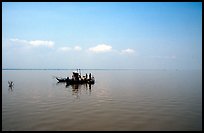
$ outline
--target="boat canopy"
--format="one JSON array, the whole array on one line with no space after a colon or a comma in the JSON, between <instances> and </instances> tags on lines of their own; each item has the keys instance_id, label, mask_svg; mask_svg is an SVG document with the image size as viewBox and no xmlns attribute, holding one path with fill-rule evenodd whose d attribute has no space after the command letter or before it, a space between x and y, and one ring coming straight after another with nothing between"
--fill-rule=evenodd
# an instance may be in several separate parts
<instances>
[{"instance_id":1,"label":"boat canopy","mask_svg":"<svg viewBox=\"0 0 204 133\"><path fill-rule=\"evenodd\" d=\"M73 73L79 73L77 71L73 71Z\"/></svg>"}]
</instances>

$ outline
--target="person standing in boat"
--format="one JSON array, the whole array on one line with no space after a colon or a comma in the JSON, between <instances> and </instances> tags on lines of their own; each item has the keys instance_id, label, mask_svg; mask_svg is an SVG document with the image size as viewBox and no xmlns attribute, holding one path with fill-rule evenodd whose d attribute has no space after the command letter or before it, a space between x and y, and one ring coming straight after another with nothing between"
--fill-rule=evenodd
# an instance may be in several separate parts
<instances>
[{"instance_id":1,"label":"person standing in boat","mask_svg":"<svg viewBox=\"0 0 204 133\"><path fill-rule=\"evenodd\" d=\"M91 80L91 72L89 75L89 79Z\"/></svg>"}]
</instances>

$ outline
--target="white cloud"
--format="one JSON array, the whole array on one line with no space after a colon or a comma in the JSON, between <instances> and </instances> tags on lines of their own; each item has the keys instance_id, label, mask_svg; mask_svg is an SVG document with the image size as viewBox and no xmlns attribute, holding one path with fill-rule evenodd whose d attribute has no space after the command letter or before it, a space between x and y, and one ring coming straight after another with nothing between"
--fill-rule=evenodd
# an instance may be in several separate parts
<instances>
[{"instance_id":1,"label":"white cloud","mask_svg":"<svg viewBox=\"0 0 204 133\"><path fill-rule=\"evenodd\" d=\"M108 52L112 50L112 47L109 45L103 44L99 44L101 45L98 45L94 47L89 48L89 51L96 53Z\"/></svg>"},{"instance_id":2,"label":"white cloud","mask_svg":"<svg viewBox=\"0 0 204 133\"><path fill-rule=\"evenodd\" d=\"M60 51L68 51L72 49L69 47L61 47L57 49Z\"/></svg>"},{"instance_id":3,"label":"white cloud","mask_svg":"<svg viewBox=\"0 0 204 133\"><path fill-rule=\"evenodd\" d=\"M13 38L9 40L15 43L24 45L28 45L30 43L26 40L21 40L16 38Z\"/></svg>"},{"instance_id":4,"label":"white cloud","mask_svg":"<svg viewBox=\"0 0 204 133\"><path fill-rule=\"evenodd\" d=\"M78 46L76 46L72 48L70 47L62 47L58 48L58 51L63 51L64 52L73 50L78 51L82 50L82 48Z\"/></svg>"},{"instance_id":5,"label":"white cloud","mask_svg":"<svg viewBox=\"0 0 204 133\"><path fill-rule=\"evenodd\" d=\"M12 42L25 45L30 46L36 47L41 46L45 46L50 48L54 46L54 42L52 41L38 40L33 40L29 41L27 40L23 40L15 38L13 39L14 38L10 39L11 42L12 40Z\"/></svg>"},{"instance_id":6,"label":"white cloud","mask_svg":"<svg viewBox=\"0 0 204 133\"><path fill-rule=\"evenodd\" d=\"M78 51L82 50L82 48L78 46L76 46L75 45L74 50Z\"/></svg>"},{"instance_id":7,"label":"white cloud","mask_svg":"<svg viewBox=\"0 0 204 133\"><path fill-rule=\"evenodd\" d=\"M53 48L54 42L52 41L47 41L39 40L35 40L33 41L29 41L29 44L33 46L46 46L51 48L52 46Z\"/></svg>"},{"instance_id":8,"label":"white cloud","mask_svg":"<svg viewBox=\"0 0 204 133\"><path fill-rule=\"evenodd\" d=\"M125 49L120 52L123 54L131 54L135 53L135 50L128 48L129 49Z\"/></svg>"}]
</instances>

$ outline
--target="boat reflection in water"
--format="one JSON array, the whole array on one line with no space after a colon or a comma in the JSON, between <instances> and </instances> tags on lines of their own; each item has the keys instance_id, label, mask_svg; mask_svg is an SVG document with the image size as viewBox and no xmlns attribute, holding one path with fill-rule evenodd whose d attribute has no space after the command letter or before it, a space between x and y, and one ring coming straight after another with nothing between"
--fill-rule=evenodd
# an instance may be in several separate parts
<instances>
[{"instance_id":1,"label":"boat reflection in water","mask_svg":"<svg viewBox=\"0 0 204 133\"><path fill-rule=\"evenodd\" d=\"M66 83L66 88L70 88L71 86L72 91L72 95L76 96L77 99L79 99L82 91L85 91L86 95L88 91L89 96L90 94L91 96L91 92L92 86L94 84L87 84L89 83L83 84L71 84L71 85Z\"/></svg>"},{"instance_id":2,"label":"boat reflection in water","mask_svg":"<svg viewBox=\"0 0 204 133\"><path fill-rule=\"evenodd\" d=\"M94 84L82 83L84 84L69 84L65 82L57 82L56 85L59 86L63 86L69 90L69 93L71 89L71 91L73 96L74 96L78 99L79 99L81 94L84 94L91 95L92 90L92 86L93 88Z\"/></svg>"}]
</instances>

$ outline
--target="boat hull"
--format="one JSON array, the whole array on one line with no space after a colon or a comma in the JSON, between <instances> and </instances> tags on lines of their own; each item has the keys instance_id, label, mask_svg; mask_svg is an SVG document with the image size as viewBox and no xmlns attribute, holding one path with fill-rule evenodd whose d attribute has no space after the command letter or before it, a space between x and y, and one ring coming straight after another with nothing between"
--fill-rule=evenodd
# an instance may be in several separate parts
<instances>
[{"instance_id":1,"label":"boat hull","mask_svg":"<svg viewBox=\"0 0 204 133\"><path fill-rule=\"evenodd\" d=\"M75 80L63 78L59 79L61 78L55 78L59 81L57 82L66 82L68 84L85 84L83 83L94 84L95 82L95 80L94 79L80 80Z\"/></svg>"}]
</instances>

